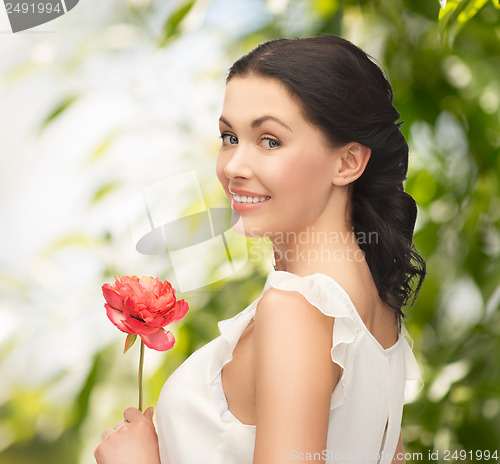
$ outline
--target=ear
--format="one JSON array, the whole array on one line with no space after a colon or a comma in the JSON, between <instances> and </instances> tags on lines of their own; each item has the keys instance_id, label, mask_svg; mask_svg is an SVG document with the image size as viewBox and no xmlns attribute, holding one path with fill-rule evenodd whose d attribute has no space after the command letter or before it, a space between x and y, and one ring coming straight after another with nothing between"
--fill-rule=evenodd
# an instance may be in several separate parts
<instances>
[{"instance_id":1,"label":"ear","mask_svg":"<svg viewBox=\"0 0 500 464\"><path fill-rule=\"evenodd\" d=\"M337 165L332 182L334 185L343 186L353 182L361 176L365 169L371 155L371 149L357 142L352 142L342 147L338 155L339 156Z\"/></svg>"}]
</instances>

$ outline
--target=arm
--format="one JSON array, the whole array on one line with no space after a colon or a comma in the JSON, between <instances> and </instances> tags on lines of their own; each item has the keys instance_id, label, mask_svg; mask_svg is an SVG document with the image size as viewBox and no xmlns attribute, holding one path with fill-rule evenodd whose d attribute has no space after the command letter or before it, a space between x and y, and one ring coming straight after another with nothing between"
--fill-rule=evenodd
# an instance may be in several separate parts
<instances>
[{"instance_id":1,"label":"arm","mask_svg":"<svg viewBox=\"0 0 500 464\"><path fill-rule=\"evenodd\" d=\"M399 438L395 454L392 463L395 464L405 464L404 453L402 437L402 433L400 432Z\"/></svg>"},{"instance_id":2,"label":"arm","mask_svg":"<svg viewBox=\"0 0 500 464\"><path fill-rule=\"evenodd\" d=\"M256 437L253 464L274 464L289 463L291 459L300 463L307 459L299 453L317 453L314 464L323 463L322 454L326 447L330 407L331 395L339 377L340 368L332 362L330 352L332 345L333 318L326 316L313 306L299 293L272 289L261 298L256 312L255 327Z\"/></svg>"},{"instance_id":3,"label":"arm","mask_svg":"<svg viewBox=\"0 0 500 464\"><path fill-rule=\"evenodd\" d=\"M143 415L137 408L127 408L124 413L124 421L119 422L114 429L106 429L103 433L103 441L95 450L94 454L97 464L160 464L157 434L153 422L153 408L148 408Z\"/></svg>"}]
</instances>

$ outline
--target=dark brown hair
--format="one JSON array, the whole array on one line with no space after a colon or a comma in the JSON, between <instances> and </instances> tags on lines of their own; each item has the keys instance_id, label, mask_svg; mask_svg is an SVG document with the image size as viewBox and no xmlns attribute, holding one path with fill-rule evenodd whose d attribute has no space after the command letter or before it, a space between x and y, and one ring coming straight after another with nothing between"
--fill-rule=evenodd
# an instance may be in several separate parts
<instances>
[{"instance_id":1,"label":"dark brown hair","mask_svg":"<svg viewBox=\"0 0 500 464\"><path fill-rule=\"evenodd\" d=\"M371 149L371 157L362 175L350 185L349 209L353 227L381 298L393 308L399 320L404 317L402 308L415 300L426 274L426 264L413 245L413 234L418 208L412 197L403 190L403 182L406 178L408 166L408 145L400 130L399 114L393 105L393 94L391 86L379 66L362 50L346 40L330 34L316 37L300 39L282 39L265 42L235 62L228 72L227 82L235 76L255 75L277 79L285 85L300 105L306 119L323 131L331 145L336 146L351 142L358 142ZM378 236L376 243L358 238ZM413 280L417 278L417 286L413 288Z\"/></svg>"}]
</instances>

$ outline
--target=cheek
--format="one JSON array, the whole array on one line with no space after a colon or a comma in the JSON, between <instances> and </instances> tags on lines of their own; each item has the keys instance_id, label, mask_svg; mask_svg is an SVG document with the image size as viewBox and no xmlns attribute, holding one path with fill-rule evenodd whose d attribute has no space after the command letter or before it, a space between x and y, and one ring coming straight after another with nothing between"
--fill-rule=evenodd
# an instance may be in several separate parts
<instances>
[{"instance_id":1,"label":"cheek","mask_svg":"<svg viewBox=\"0 0 500 464\"><path fill-rule=\"evenodd\" d=\"M318 192L322 191L329 187L329 173L326 164L314 154L310 153L304 153L303 156L297 156L294 160L283 167L280 173L280 177L282 180L282 184L290 193L294 197L306 195L308 197L314 196Z\"/></svg>"}]
</instances>

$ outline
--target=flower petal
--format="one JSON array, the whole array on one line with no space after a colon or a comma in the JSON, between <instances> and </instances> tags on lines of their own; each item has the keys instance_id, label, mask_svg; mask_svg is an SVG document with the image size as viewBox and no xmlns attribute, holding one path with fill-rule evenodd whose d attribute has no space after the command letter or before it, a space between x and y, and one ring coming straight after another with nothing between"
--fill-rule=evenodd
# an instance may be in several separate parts
<instances>
[{"instance_id":1,"label":"flower petal","mask_svg":"<svg viewBox=\"0 0 500 464\"><path fill-rule=\"evenodd\" d=\"M116 310L109 305L105 303L106 312L107 310L107 315L111 322L120 330L126 333L136 333L132 331L124 324L125 318L123 312Z\"/></svg>"},{"instance_id":2,"label":"flower petal","mask_svg":"<svg viewBox=\"0 0 500 464\"><path fill-rule=\"evenodd\" d=\"M144 323L133 318L128 318L122 322L128 329L128 333L135 333L140 335L142 334L149 335L155 333L158 329L158 327L150 327L145 324Z\"/></svg>"},{"instance_id":3,"label":"flower petal","mask_svg":"<svg viewBox=\"0 0 500 464\"><path fill-rule=\"evenodd\" d=\"M136 304L131 298L127 297L124 301L123 307L123 311L126 319L130 319L133 317L139 317L138 310L137 312Z\"/></svg>"},{"instance_id":4,"label":"flower petal","mask_svg":"<svg viewBox=\"0 0 500 464\"><path fill-rule=\"evenodd\" d=\"M119 294L116 292L110 284L103 284L102 289L103 295L107 303L113 308L122 312L123 308L123 301Z\"/></svg>"},{"instance_id":5,"label":"flower petal","mask_svg":"<svg viewBox=\"0 0 500 464\"><path fill-rule=\"evenodd\" d=\"M152 302L152 306L153 306L155 312L160 312L164 313L170 310L174 306L175 302L175 298L170 294L171 295L163 295L159 296L156 300Z\"/></svg>"},{"instance_id":6,"label":"flower petal","mask_svg":"<svg viewBox=\"0 0 500 464\"><path fill-rule=\"evenodd\" d=\"M147 335L139 334L139 335L147 347L154 349L158 351L165 351L171 349L174 345L175 339L172 333L159 328L155 333Z\"/></svg>"},{"instance_id":7,"label":"flower petal","mask_svg":"<svg viewBox=\"0 0 500 464\"><path fill-rule=\"evenodd\" d=\"M177 301L175 306L173 319L170 321L171 323L180 321L186 314L189 308L188 303L184 300L180 300L178 301Z\"/></svg>"}]
</instances>

